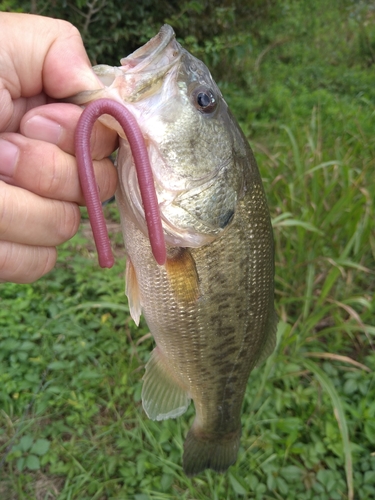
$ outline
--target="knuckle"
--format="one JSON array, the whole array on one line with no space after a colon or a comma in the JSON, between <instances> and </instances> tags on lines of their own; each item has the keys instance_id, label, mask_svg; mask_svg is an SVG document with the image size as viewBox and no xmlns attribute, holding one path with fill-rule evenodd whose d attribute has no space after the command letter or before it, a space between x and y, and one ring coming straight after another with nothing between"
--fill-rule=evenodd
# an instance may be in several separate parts
<instances>
[{"instance_id":1,"label":"knuckle","mask_svg":"<svg viewBox=\"0 0 375 500\"><path fill-rule=\"evenodd\" d=\"M95 169L100 196L101 201L104 201L111 197L115 193L117 182L117 172L112 161L107 158L100 161L94 161L94 167Z\"/></svg>"},{"instance_id":2,"label":"knuckle","mask_svg":"<svg viewBox=\"0 0 375 500\"><path fill-rule=\"evenodd\" d=\"M57 252L56 248L52 247L38 247L39 251L43 251L43 255L40 256L41 268L38 278L43 276L52 270L56 262L57 258Z\"/></svg>"},{"instance_id":3,"label":"knuckle","mask_svg":"<svg viewBox=\"0 0 375 500\"><path fill-rule=\"evenodd\" d=\"M61 176L65 169L64 160L57 151L54 151L52 147L48 154L48 160L45 156L41 160L41 167L39 170L39 177L37 181L37 192L44 194L51 198L55 198L61 190L64 183L64 178Z\"/></svg>"},{"instance_id":4,"label":"knuckle","mask_svg":"<svg viewBox=\"0 0 375 500\"><path fill-rule=\"evenodd\" d=\"M67 37L73 36L77 36L81 38L80 32L79 31L73 24L68 21L67 21L60 19L55 19L55 21L60 31L60 33L64 34L64 36L69 36Z\"/></svg>"},{"instance_id":5,"label":"knuckle","mask_svg":"<svg viewBox=\"0 0 375 500\"><path fill-rule=\"evenodd\" d=\"M57 253L55 248L26 246L14 243L6 242L0 242L0 281L5 281L23 284L34 282L52 269L56 261Z\"/></svg>"},{"instance_id":6,"label":"knuckle","mask_svg":"<svg viewBox=\"0 0 375 500\"><path fill-rule=\"evenodd\" d=\"M59 243L65 242L74 236L78 229L80 221L80 211L78 206L74 203L66 202L62 202L62 204L57 226L58 239Z\"/></svg>"},{"instance_id":7,"label":"knuckle","mask_svg":"<svg viewBox=\"0 0 375 500\"><path fill-rule=\"evenodd\" d=\"M114 132L110 130L103 124L98 120L94 125L90 138L90 146L93 158L100 160L106 157L114 151L115 151L118 146L118 136Z\"/></svg>"},{"instance_id":8,"label":"knuckle","mask_svg":"<svg viewBox=\"0 0 375 500\"><path fill-rule=\"evenodd\" d=\"M0 236L5 236L7 233L12 223L14 211L14 203L17 199L10 199L10 186L4 182L0 180Z\"/></svg>"}]
</instances>

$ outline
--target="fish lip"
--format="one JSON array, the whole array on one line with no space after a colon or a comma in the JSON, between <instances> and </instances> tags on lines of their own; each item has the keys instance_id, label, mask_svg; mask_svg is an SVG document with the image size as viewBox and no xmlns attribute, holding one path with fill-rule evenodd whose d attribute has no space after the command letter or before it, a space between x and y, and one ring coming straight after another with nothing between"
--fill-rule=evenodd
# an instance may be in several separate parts
<instances>
[{"instance_id":1,"label":"fish lip","mask_svg":"<svg viewBox=\"0 0 375 500\"><path fill-rule=\"evenodd\" d=\"M147 71L148 67L156 62L163 57L168 49L168 45L171 44L172 56L180 55L181 51L181 47L175 39L175 33L172 27L168 25L163 25L157 35L150 40L144 45L128 56L120 60L123 70L127 73ZM161 66L170 66L171 64L164 64ZM172 64L175 64L176 60L172 60Z\"/></svg>"},{"instance_id":2,"label":"fish lip","mask_svg":"<svg viewBox=\"0 0 375 500\"><path fill-rule=\"evenodd\" d=\"M112 88L119 93L123 101L127 103L135 103L161 88L163 80L167 75L172 74L179 65L183 51L181 45L176 41L173 29L167 25L163 25L158 34L143 46L125 58L121 59L121 66L113 71L119 71L113 81Z\"/></svg>"}]
</instances>

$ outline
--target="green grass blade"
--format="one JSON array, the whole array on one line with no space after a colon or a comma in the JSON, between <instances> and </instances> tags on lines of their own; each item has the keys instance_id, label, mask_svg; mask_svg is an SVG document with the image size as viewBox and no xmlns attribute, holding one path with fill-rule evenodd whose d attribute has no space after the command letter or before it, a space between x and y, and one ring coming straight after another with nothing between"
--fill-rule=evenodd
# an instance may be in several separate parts
<instances>
[{"instance_id":1,"label":"green grass blade","mask_svg":"<svg viewBox=\"0 0 375 500\"><path fill-rule=\"evenodd\" d=\"M304 359L303 362L306 368L308 368L316 377L322 387L330 397L336 419L337 419L342 439L344 452L346 477L348 489L348 499L353 500L354 498L353 476L352 459L348 428L345 413L339 395L331 381L324 371L314 362L308 359Z\"/></svg>"},{"instance_id":2,"label":"green grass blade","mask_svg":"<svg viewBox=\"0 0 375 500\"><path fill-rule=\"evenodd\" d=\"M301 227L308 231L315 232L319 234L323 234L321 230L320 230L312 224L312 223L294 219L284 219L284 220L276 222L277 223L273 222L274 227L283 227L281 226L287 227L296 226Z\"/></svg>"},{"instance_id":3,"label":"green grass blade","mask_svg":"<svg viewBox=\"0 0 375 500\"><path fill-rule=\"evenodd\" d=\"M283 130L285 130L288 136L292 146L294 160L297 173L297 174L300 178L303 174L303 165L301 161L300 153L298 144L296 139L290 127L285 125L281 125L280 128Z\"/></svg>"}]
</instances>

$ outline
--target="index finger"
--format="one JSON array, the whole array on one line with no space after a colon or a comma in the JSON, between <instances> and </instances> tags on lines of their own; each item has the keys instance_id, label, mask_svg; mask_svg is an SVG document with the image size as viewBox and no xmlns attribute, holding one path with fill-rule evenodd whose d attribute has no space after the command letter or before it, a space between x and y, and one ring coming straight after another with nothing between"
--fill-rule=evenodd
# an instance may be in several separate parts
<instances>
[{"instance_id":1,"label":"index finger","mask_svg":"<svg viewBox=\"0 0 375 500\"><path fill-rule=\"evenodd\" d=\"M82 109L73 104L63 103L53 103L38 107L27 112L22 119L20 125L20 130L23 135L30 138L53 143L60 147L62 150L72 155L75 155L74 137L75 131L79 117L82 113ZM92 157L97 160L107 157L117 148L118 137L116 132L103 125L100 121L96 121L91 138L91 147Z\"/></svg>"},{"instance_id":2,"label":"index finger","mask_svg":"<svg viewBox=\"0 0 375 500\"><path fill-rule=\"evenodd\" d=\"M10 94L13 99L38 95L43 91L50 96L57 99L73 95L83 90L99 89L102 85L91 69L91 65L87 55L78 29L66 21L39 16L24 14L0 13L0 77L3 77L3 86Z\"/></svg>"}]
</instances>

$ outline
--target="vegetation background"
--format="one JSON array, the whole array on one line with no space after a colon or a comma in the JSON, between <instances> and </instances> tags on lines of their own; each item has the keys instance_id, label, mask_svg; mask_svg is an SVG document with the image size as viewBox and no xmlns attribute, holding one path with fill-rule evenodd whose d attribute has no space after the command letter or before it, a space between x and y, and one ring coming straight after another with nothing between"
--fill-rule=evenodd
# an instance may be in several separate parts
<instances>
[{"instance_id":1,"label":"vegetation background","mask_svg":"<svg viewBox=\"0 0 375 500\"><path fill-rule=\"evenodd\" d=\"M375 499L375 386L374 382L375 288L374 180L375 126L375 6L371 0L204 0L141 0L136 2L125 0L2 0L0 11L22 11L67 19L79 27L93 63L112 64L151 38L165 21L172 25L184 46L207 63L255 151L265 185L273 221L276 244L276 302L280 320L276 352L250 378L243 409L243 439L237 463L224 476L207 471L190 481L181 470L182 442L194 415L193 409L176 421L150 422L143 413L140 402L142 370L154 343L144 322L138 330L131 320L123 291L124 259L115 207L106 208L117 259L114 269L104 271L98 268L84 209L82 228L75 238L60 248L58 264L53 272L33 285L0 284L0 497L7 500L24 499L94 500L239 499L336 500Z\"/></svg>"}]
</instances>

